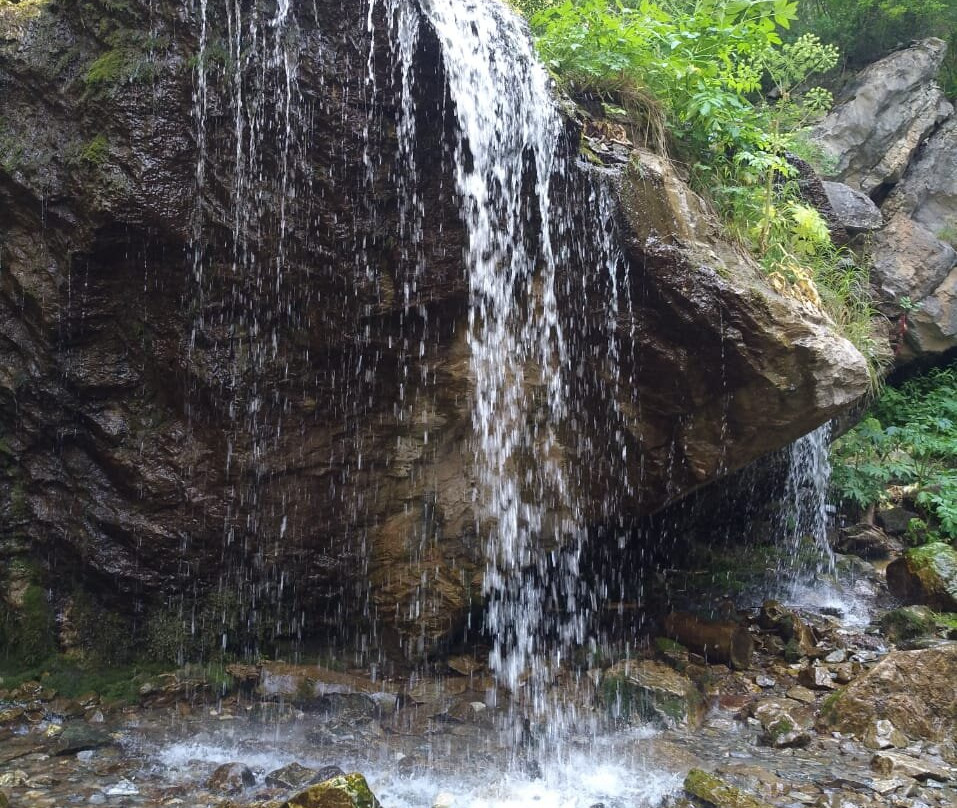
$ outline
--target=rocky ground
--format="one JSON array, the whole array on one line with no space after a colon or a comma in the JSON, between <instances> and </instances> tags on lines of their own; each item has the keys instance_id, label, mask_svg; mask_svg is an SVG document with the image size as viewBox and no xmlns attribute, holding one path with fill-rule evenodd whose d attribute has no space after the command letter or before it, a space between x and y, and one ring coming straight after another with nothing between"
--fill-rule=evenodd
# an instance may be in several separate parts
<instances>
[{"instance_id":1,"label":"rocky ground","mask_svg":"<svg viewBox=\"0 0 957 808\"><path fill-rule=\"evenodd\" d=\"M667 617L662 634L625 658L559 672L540 703L554 704L538 718L525 697L512 699L497 689L481 654L449 658L432 677L375 682L368 672L274 662L230 666L224 682L185 668L142 683L137 704L109 704L94 692L77 699L63 698L40 680L0 689L0 806L373 806L359 779L343 778L345 772L362 771L385 808L419 805L467 806L520 805L758 808L940 808L957 805L957 645L953 620L922 605L898 606L886 591L885 575L862 559L846 559L842 565L873 612L872 622L835 613L823 593L817 607L789 608L774 600L740 611L726 605L722 621L682 612ZM870 536L848 531L841 541L867 555L895 552L894 541L871 528ZM894 579L915 554L905 552ZM926 565L918 571L929 587Z\"/></svg>"}]
</instances>

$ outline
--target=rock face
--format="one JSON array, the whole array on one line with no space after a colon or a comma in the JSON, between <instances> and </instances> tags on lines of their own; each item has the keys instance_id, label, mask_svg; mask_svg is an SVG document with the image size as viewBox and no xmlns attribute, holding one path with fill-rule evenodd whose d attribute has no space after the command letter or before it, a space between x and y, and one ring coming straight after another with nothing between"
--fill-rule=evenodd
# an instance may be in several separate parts
<instances>
[{"instance_id":1,"label":"rock face","mask_svg":"<svg viewBox=\"0 0 957 808\"><path fill-rule=\"evenodd\" d=\"M937 125L954 110L934 81L946 52L946 43L939 39L928 39L915 46L897 52L862 71L839 100L839 104L816 129L815 138L837 161L836 174L847 184L868 194L884 184L893 184L900 180L918 146Z\"/></svg>"},{"instance_id":2,"label":"rock face","mask_svg":"<svg viewBox=\"0 0 957 808\"><path fill-rule=\"evenodd\" d=\"M957 728L957 693L953 684L957 679L957 643L951 643L931 649L893 652L864 675L858 678L827 706L822 715L828 726L864 738L876 720L885 720L911 738L946 739L952 737Z\"/></svg>"},{"instance_id":3,"label":"rock face","mask_svg":"<svg viewBox=\"0 0 957 808\"><path fill-rule=\"evenodd\" d=\"M207 644L224 640L238 653L307 634L373 636L390 653L419 656L462 634L482 584L485 544L475 515L468 281L462 257L466 242L454 180L455 111L447 104L440 48L428 25L421 23L411 65L418 170L414 188L404 186L396 120L403 120L401 71L379 8L371 40L362 4L315 0L253 37L256 19L226 19L235 10L210 9L202 56L199 23L172 0L118 4L93 0L79 9L69 3L0 3L0 233L0 398L3 554L75 576L45 580L62 606L76 588L95 590L104 610L147 616L136 624L156 642L183 636L183 615L201 614ZM588 530L651 512L806 432L847 408L869 385L864 360L813 308L768 289L751 260L716 238L704 207L655 156L640 154L622 174L581 167L563 188L574 209L587 212L596 182L620 187L622 263L614 346L603 318L614 284L574 234L555 292L570 367L569 415L552 444ZM548 392L529 381L529 436ZM408 240L410 198L423 213L417 238ZM243 61L230 55L231 31L242 31ZM573 156L578 146L571 127L562 142Z\"/></svg>"},{"instance_id":4,"label":"rock face","mask_svg":"<svg viewBox=\"0 0 957 808\"><path fill-rule=\"evenodd\" d=\"M940 40L930 39L893 54L862 71L839 104L816 129L815 138L836 161L835 176L848 186L851 193L865 193L882 203L880 213L886 225L875 234L870 248L873 263L872 278L883 313L897 320L899 364L920 356L941 354L957 346L957 202L957 181L953 167L957 164L957 117L935 81L947 45ZM836 209L843 204L832 199Z\"/></svg>"}]
</instances>

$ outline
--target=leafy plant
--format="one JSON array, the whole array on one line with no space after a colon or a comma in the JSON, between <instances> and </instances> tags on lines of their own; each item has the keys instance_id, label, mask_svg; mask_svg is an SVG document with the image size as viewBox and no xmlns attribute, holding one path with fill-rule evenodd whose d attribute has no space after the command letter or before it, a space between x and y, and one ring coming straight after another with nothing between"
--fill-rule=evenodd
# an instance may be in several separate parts
<instances>
[{"instance_id":1,"label":"leafy plant","mask_svg":"<svg viewBox=\"0 0 957 808\"><path fill-rule=\"evenodd\" d=\"M888 485L909 486L913 503L922 517L908 531L908 540L913 542L922 536L924 541L939 537L957 540L957 386L957 364L910 380L898 388L887 388L872 407L868 417L836 442L832 448L833 484L838 499L865 510L886 498Z\"/></svg>"}]
</instances>

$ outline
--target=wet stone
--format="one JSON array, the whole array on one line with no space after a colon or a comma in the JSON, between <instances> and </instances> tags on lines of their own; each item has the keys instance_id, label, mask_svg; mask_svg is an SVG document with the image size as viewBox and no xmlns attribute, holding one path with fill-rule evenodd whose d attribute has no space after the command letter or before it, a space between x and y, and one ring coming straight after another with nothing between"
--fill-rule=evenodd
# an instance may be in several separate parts
<instances>
[{"instance_id":1,"label":"wet stone","mask_svg":"<svg viewBox=\"0 0 957 808\"><path fill-rule=\"evenodd\" d=\"M801 670L798 677L801 684L813 690L833 690L836 686L831 673L827 668L817 665L813 665Z\"/></svg>"},{"instance_id":2,"label":"wet stone","mask_svg":"<svg viewBox=\"0 0 957 808\"><path fill-rule=\"evenodd\" d=\"M244 764L236 762L222 764L212 773L206 783L206 787L214 791L227 794L238 794L246 788L255 784L255 777L251 770Z\"/></svg>"},{"instance_id":3,"label":"wet stone","mask_svg":"<svg viewBox=\"0 0 957 808\"><path fill-rule=\"evenodd\" d=\"M67 755L108 746L115 742L108 732L100 728L91 726L82 722L75 722L65 725L57 740L54 749L54 754L58 756Z\"/></svg>"},{"instance_id":4,"label":"wet stone","mask_svg":"<svg viewBox=\"0 0 957 808\"><path fill-rule=\"evenodd\" d=\"M302 788L314 782L322 782L316 780L318 772L298 763L293 763L273 771L266 775L265 782L267 786L289 789ZM322 779L329 779L341 773L337 767L332 767L336 772Z\"/></svg>"},{"instance_id":5,"label":"wet stone","mask_svg":"<svg viewBox=\"0 0 957 808\"><path fill-rule=\"evenodd\" d=\"M874 755L871 761L871 768L880 775L887 777L893 774L905 775L921 781L930 780L945 782L951 779L951 773L941 766L899 752L881 751Z\"/></svg>"}]
</instances>

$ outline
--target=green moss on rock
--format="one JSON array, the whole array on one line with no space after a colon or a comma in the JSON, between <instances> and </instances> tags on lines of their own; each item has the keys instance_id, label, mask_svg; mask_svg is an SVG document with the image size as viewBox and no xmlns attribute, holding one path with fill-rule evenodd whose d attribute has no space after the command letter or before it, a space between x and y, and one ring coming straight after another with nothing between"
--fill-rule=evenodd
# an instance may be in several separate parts
<instances>
[{"instance_id":1,"label":"green moss on rock","mask_svg":"<svg viewBox=\"0 0 957 808\"><path fill-rule=\"evenodd\" d=\"M371 791L364 777L359 772L339 776L310 787L283 804L281 808L381 808L381 805Z\"/></svg>"},{"instance_id":2,"label":"green moss on rock","mask_svg":"<svg viewBox=\"0 0 957 808\"><path fill-rule=\"evenodd\" d=\"M684 782L684 790L692 796L707 803L715 808L769 808L768 804L748 795L739 789L727 783L714 775L699 769L692 769L688 774Z\"/></svg>"}]
</instances>

